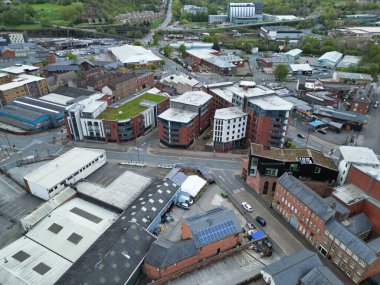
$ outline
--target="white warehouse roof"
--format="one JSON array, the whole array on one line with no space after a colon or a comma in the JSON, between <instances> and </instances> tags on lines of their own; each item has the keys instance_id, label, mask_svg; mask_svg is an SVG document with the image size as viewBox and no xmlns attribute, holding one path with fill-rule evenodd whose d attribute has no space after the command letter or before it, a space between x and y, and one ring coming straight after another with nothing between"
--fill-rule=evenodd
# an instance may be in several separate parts
<instances>
[{"instance_id":1,"label":"white warehouse roof","mask_svg":"<svg viewBox=\"0 0 380 285\"><path fill-rule=\"evenodd\" d=\"M321 56L318 60L319 61L327 60L335 63L335 64L339 62L339 61L343 56L343 54L336 51L330 51L332 52L327 52Z\"/></svg>"},{"instance_id":2,"label":"white warehouse roof","mask_svg":"<svg viewBox=\"0 0 380 285\"><path fill-rule=\"evenodd\" d=\"M264 96L256 98L255 98L248 101L258 106L264 110L281 111L289 111L293 108L293 104L275 95L271 95L273 96Z\"/></svg>"},{"instance_id":3,"label":"white warehouse roof","mask_svg":"<svg viewBox=\"0 0 380 285\"><path fill-rule=\"evenodd\" d=\"M308 64L290 64L290 67L293 72L296 71L311 71L314 69Z\"/></svg>"},{"instance_id":4,"label":"white warehouse roof","mask_svg":"<svg viewBox=\"0 0 380 285\"><path fill-rule=\"evenodd\" d=\"M24 179L30 182L37 184L46 189L49 189L62 181L66 180L71 175L78 171L89 163L97 158L101 155L105 155L105 150L97 149L91 149L75 147L63 154L57 158L49 162L32 172L25 176Z\"/></svg>"},{"instance_id":5,"label":"white warehouse roof","mask_svg":"<svg viewBox=\"0 0 380 285\"><path fill-rule=\"evenodd\" d=\"M370 165L380 165L379 159L378 159L376 155L373 151L372 149L366 147L344 146L340 146L339 149L342 155L344 160L351 163L354 163Z\"/></svg>"},{"instance_id":6,"label":"white warehouse roof","mask_svg":"<svg viewBox=\"0 0 380 285\"><path fill-rule=\"evenodd\" d=\"M70 261L75 262L107 229L117 218L117 214L94 204L88 202L79 198L75 198L58 207L28 232L26 236Z\"/></svg>"},{"instance_id":7,"label":"white warehouse roof","mask_svg":"<svg viewBox=\"0 0 380 285\"><path fill-rule=\"evenodd\" d=\"M175 98L172 98L171 101L195 106L201 106L203 105L212 99L212 96L203 91L189 91Z\"/></svg>"},{"instance_id":8,"label":"white warehouse roof","mask_svg":"<svg viewBox=\"0 0 380 285\"><path fill-rule=\"evenodd\" d=\"M215 119L228 120L243 117L248 115L242 111L237 107L230 107L228 108L218 109L215 111L215 115L214 117Z\"/></svg>"},{"instance_id":9,"label":"white warehouse roof","mask_svg":"<svg viewBox=\"0 0 380 285\"><path fill-rule=\"evenodd\" d=\"M35 242L26 237L22 237L0 250L0 284L23 285L50 285L55 283L70 267L72 263Z\"/></svg>"},{"instance_id":10,"label":"white warehouse roof","mask_svg":"<svg viewBox=\"0 0 380 285\"><path fill-rule=\"evenodd\" d=\"M162 59L161 58L157 56L151 51L140 46L126 45L122 45L124 46L114 47L109 49L109 50L117 59L125 64L146 64L152 62L160 61Z\"/></svg>"},{"instance_id":11,"label":"white warehouse roof","mask_svg":"<svg viewBox=\"0 0 380 285\"><path fill-rule=\"evenodd\" d=\"M200 191L207 183L205 180L196 175L190 175L183 183L181 186L181 191L186 192L191 196L194 197L196 197Z\"/></svg>"},{"instance_id":12,"label":"white warehouse roof","mask_svg":"<svg viewBox=\"0 0 380 285\"><path fill-rule=\"evenodd\" d=\"M296 48L298 49L294 49L290 50L284 54L295 57L300 55L301 53L302 55L303 50Z\"/></svg>"}]
</instances>

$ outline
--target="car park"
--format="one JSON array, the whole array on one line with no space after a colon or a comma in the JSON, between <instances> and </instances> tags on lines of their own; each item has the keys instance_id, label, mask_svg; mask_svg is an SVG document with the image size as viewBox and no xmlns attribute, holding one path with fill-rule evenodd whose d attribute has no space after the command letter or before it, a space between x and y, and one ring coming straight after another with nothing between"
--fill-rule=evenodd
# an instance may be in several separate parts
<instances>
[{"instance_id":1,"label":"car park","mask_svg":"<svg viewBox=\"0 0 380 285\"><path fill-rule=\"evenodd\" d=\"M258 217L257 215L256 220L260 225L264 227L266 224L266 223L265 219L259 216Z\"/></svg>"},{"instance_id":2,"label":"car park","mask_svg":"<svg viewBox=\"0 0 380 285\"><path fill-rule=\"evenodd\" d=\"M182 203L178 203L177 206L184 209L188 210L189 208L189 204L184 202Z\"/></svg>"},{"instance_id":3,"label":"car park","mask_svg":"<svg viewBox=\"0 0 380 285\"><path fill-rule=\"evenodd\" d=\"M305 136L303 134L299 133L297 133L297 137L303 139L305 139Z\"/></svg>"},{"instance_id":4,"label":"car park","mask_svg":"<svg viewBox=\"0 0 380 285\"><path fill-rule=\"evenodd\" d=\"M253 211L253 209L248 203L244 202L242 202L242 206L246 211L251 212Z\"/></svg>"}]
</instances>

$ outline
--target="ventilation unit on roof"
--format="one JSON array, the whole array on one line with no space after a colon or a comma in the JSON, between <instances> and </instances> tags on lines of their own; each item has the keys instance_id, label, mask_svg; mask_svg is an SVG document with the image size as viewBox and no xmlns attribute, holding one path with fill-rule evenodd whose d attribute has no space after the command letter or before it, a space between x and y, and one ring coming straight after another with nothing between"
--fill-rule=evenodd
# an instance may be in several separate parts
<instances>
[{"instance_id":1,"label":"ventilation unit on roof","mask_svg":"<svg viewBox=\"0 0 380 285\"><path fill-rule=\"evenodd\" d=\"M301 164L313 164L313 160L309 157L300 157L299 160Z\"/></svg>"}]
</instances>

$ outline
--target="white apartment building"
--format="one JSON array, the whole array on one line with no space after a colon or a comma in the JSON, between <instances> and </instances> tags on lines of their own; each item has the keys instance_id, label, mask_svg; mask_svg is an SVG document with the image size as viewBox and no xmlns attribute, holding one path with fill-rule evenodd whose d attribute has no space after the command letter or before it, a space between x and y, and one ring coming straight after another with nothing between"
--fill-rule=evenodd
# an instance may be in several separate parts
<instances>
[{"instance_id":1,"label":"white apartment building","mask_svg":"<svg viewBox=\"0 0 380 285\"><path fill-rule=\"evenodd\" d=\"M219 109L215 111L213 130L213 139L214 149L218 151L227 151L241 146L245 138L247 129L248 115L242 111L237 107L231 107L229 108Z\"/></svg>"}]
</instances>

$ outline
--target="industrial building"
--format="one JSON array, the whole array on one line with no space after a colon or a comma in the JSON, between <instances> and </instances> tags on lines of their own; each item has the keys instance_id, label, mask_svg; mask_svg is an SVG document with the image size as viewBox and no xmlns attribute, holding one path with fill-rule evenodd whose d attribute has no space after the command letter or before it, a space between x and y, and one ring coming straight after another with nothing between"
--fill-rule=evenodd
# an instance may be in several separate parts
<instances>
[{"instance_id":1,"label":"industrial building","mask_svg":"<svg viewBox=\"0 0 380 285\"><path fill-rule=\"evenodd\" d=\"M247 24L251 23L256 22L262 19L263 15L263 3L258 2L256 3L250 2L252 3L228 3L227 6L227 17L230 23L239 24Z\"/></svg>"},{"instance_id":2,"label":"industrial building","mask_svg":"<svg viewBox=\"0 0 380 285\"><path fill-rule=\"evenodd\" d=\"M148 50L143 47L139 46L127 45L115 47L109 49L110 54L114 59L122 62L126 67L131 65L144 66L149 64L160 65L161 58L155 55L152 51Z\"/></svg>"},{"instance_id":3,"label":"industrial building","mask_svg":"<svg viewBox=\"0 0 380 285\"><path fill-rule=\"evenodd\" d=\"M358 65L361 59L361 57L349 55L345 55L342 59L338 64L337 67L340 68L345 68L354 67Z\"/></svg>"},{"instance_id":4,"label":"industrial building","mask_svg":"<svg viewBox=\"0 0 380 285\"><path fill-rule=\"evenodd\" d=\"M308 64L290 64L290 68L292 73L292 75L304 75L311 76L312 74L313 68Z\"/></svg>"},{"instance_id":5,"label":"industrial building","mask_svg":"<svg viewBox=\"0 0 380 285\"><path fill-rule=\"evenodd\" d=\"M25 186L28 192L44 200L48 200L63 190L66 186L77 182L81 179L85 178L97 169L106 163L106 157L105 150L80 148L75 147L53 160L52 160L24 177Z\"/></svg>"},{"instance_id":6,"label":"industrial building","mask_svg":"<svg viewBox=\"0 0 380 285\"><path fill-rule=\"evenodd\" d=\"M289 37L289 40L296 40L300 39L302 35L302 31L291 27L283 26L262 26L260 30L260 36L266 38L273 40L284 40Z\"/></svg>"},{"instance_id":7,"label":"industrial building","mask_svg":"<svg viewBox=\"0 0 380 285\"><path fill-rule=\"evenodd\" d=\"M317 63L318 61L318 65L325 67L329 67L333 68L337 66L337 65L343 57L343 54L336 51L330 51L332 52L327 52L322 55L322 56L318 58Z\"/></svg>"},{"instance_id":8,"label":"industrial building","mask_svg":"<svg viewBox=\"0 0 380 285\"><path fill-rule=\"evenodd\" d=\"M215 111L213 127L213 146L216 151L228 151L232 149L241 147L244 143L246 135L247 127L248 115L236 107L229 107L231 108L218 109Z\"/></svg>"}]
</instances>

